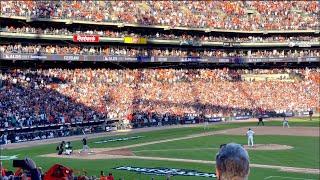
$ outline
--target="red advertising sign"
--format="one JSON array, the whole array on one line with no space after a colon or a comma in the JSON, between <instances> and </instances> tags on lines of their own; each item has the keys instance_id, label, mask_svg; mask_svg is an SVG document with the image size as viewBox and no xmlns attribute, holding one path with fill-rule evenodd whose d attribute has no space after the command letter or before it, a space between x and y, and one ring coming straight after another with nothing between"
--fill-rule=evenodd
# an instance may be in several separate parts
<instances>
[{"instance_id":1,"label":"red advertising sign","mask_svg":"<svg viewBox=\"0 0 320 180\"><path fill-rule=\"evenodd\" d=\"M76 42L99 42L99 36L97 35L73 35L73 41Z\"/></svg>"}]
</instances>

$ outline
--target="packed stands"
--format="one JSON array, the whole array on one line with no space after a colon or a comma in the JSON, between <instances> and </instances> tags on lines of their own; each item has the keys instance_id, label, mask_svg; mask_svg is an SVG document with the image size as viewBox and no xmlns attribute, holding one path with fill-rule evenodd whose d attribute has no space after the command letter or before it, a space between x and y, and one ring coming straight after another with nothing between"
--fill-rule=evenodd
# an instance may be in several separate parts
<instances>
[{"instance_id":1,"label":"packed stands","mask_svg":"<svg viewBox=\"0 0 320 180\"><path fill-rule=\"evenodd\" d=\"M258 110L281 112L292 111L300 112L318 108L319 91L318 86L320 74L319 69L306 69L234 70L226 68L213 70L205 69L137 69L133 70L123 69L41 69L34 70L28 69L16 69L3 71L1 75L2 89L0 93L0 107L1 128L30 126L34 124L49 124L73 122L83 122L105 118L116 118L134 120L138 118L146 123L154 121L155 124L164 117L175 116L181 116L187 113L220 117L228 116L232 113L252 113ZM243 74L287 74L291 81L286 78L274 80L270 79L245 81L240 80ZM181 119L170 118L171 124L179 123ZM153 120L152 117L158 117Z\"/></svg>"},{"instance_id":2,"label":"packed stands","mask_svg":"<svg viewBox=\"0 0 320 180\"><path fill-rule=\"evenodd\" d=\"M197 1L97 1L5 1L1 1L1 14L7 16L17 16L37 18L66 19L101 22L115 22L146 25L163 25L173 27L194 27L220 29L253 31L258 30L296 30L319 29L319 22L318 18L319 10L319 1L313 0L308 1L213 1Z\"/></svg>"}]
</instances>

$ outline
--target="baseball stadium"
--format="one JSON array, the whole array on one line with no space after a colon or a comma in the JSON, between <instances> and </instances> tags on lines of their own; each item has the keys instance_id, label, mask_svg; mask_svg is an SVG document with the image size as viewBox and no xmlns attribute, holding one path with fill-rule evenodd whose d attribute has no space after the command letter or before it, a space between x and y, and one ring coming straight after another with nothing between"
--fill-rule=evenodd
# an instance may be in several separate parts
<instances>
[{"instance_id":1,"label":"baseball stadium","mask_svg":"<svg viewBox=\"0 0 320 180\"><path fill-rule=\"evenodd\" d=\"M207 0L203 1L147 1L39 0L2 0L0 6L0 180L189 180L193 179L242 180L320 180L320 170L320 2L315 0L285 1L270 0L266 1L247 0L237 1Z\"/></svg>"}]
</instances>

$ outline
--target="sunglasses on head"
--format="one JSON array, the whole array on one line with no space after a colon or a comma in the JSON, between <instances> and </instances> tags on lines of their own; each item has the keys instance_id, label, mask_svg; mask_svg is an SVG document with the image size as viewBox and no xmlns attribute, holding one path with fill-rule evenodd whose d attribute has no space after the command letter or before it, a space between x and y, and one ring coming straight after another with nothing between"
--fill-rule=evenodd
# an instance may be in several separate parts
<instances>
[{"instance_id":1,"label":"sunglasses on head","mask_svg":"<svg viewBox=\"0 0 320 180\"><path fill-rule=\"evenodd\" d=\"M227 145L228 144L221 144L220 146L220 150L221 149Z\"/></svg>"}]
</instances>

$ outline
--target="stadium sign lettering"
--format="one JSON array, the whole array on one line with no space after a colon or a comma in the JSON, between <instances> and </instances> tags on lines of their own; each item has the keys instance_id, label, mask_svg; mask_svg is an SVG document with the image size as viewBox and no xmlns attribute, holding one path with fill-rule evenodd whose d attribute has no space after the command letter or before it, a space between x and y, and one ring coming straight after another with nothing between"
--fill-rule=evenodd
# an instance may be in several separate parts
<instances>
[{"instance_id":1,"label":"stadium sign lettering","mask_svg":"<svg viewBox=\"0 0 320 180\"><path fill-rule=\"evenodd\" d=\"M76 42L99 42L99 36L95 35L74 35L73 37L73 41Z\"/></svg>"},{"instance_id":2,"label":"stadium sign lettering","mask_svg":"<svg viewBox=\"0 0 320 180\"><path fill-rule=\"evenodd\" d=\"M201 177L212 178L216 178L216 174L212 173L199 172L195 170L182 169L170 168L162 168L164 167L156 168L152 168L138 167L124 166L120 166L113 169L120 170L135 172L142 174L152 175L165 176L169 175L170 176L188 176Z\"/></svg>"},{"instance_id":3,"label":"stadium sign lettering","mask_svg":"<svg viewBox=\"0 0 320 180\"><path fill-rule=\"evenodd\" d=\"M218 62L227 63L229 62L229 59L227 58L220 58L219 60L218 58Z\"/></svg>"},{"instance_id":4,"label":"stadium sign lettering","mask_svg":"<svg viewBox=\"0 0 320 180\"><path fill-rule=\"evenodd\" d=\"M222 121L222 117L211 117L207 119L209 120L207 121L212 122L218 122Z\"/></svg>"},{"instance_id":5,"label":"stadium sign lettering","mask_svg":"<svg viewBox=\"0 0 320 180\"><path fill-rule=\"evenodd\" d=\"M248 58L248 62L269 62L269 58Z\"/></svg>"},{"instance_id":6,"label":"stadium sign lettering","mask_svg":"<svg viewBox=\"0 0 320 180\"><path fill-rule=\"evenodd\" d=\"M201 58L199 59L198 60L198 61L203 62L207 62L209 60L206 58Z\"/></svg>"},{"instance_id":7,"label":"stadium sign lettering","mask_svg":"<svg viewBox=\"0 0 320 180\"><path fill-rule=\"evenodd\" d=\"M79 56L65 56L63 57L64 59L65 60L71 61L78 60L81 58Z\"/></svg>"},{"instance_id":8,"label":"stadium sign lettering","mask_svg":"<svg viewBox=\"0 0 320 180\"><path fill-rule=\"evenodd\" d=\"M252 118L253 117L248 115L244 115L242 116L235 116L235 120L243 120Z\"/></svg>"},{"instance_id":9,"label":"stadium sign lettering","mask_svg":"<svg viewBox=\"0 0 320 180\"><path fill-rule=\"evenodd\" d=\"M306 61L319 61L320 60L319 56L318 58L316 57L310 57L306 58Z\"/></svg>"},{"instance_id":10,"label":"stadium sign lettering","mask_svg":"<svg viewBox=\"0 0 320 180\"><path fill-rule=\"evenodd\" d=\"M3 58L6 59L22 59L22 55L18 54L4 54Z\"/></svg>"},{"instance_id":11,"label":"stadium sign lettering","mask_svg":"<svg viewBox=\"0 0 320 180\"><path fill-rule=\"evenodd\" d=\"M158 57L158 61L163 62L165 62L169 59L166 57Z\"/></svg>"},{"instance_id":12,"label":"stadium sign lettering","mask_svg":"<svg viewBox=\"0 0 320 180\"><path fill-rule=\"evenodd\" d=\"M127 61L137 61L137 58L135 57L125 57L124 60Z\"/></svg>"},{"instance_id":13,"label":"stadium sign lettering","mask_svg":"<svg viewBox=\"0 0 320 180\"><path fill-rule=\"evenodd\" d=\"M184 62L198 61L200 59L197 57L188 57L186 58L181 58L181 61Z\"/></svg>"},{"instance_id":14,"label":"stadium sign lettering","mask_svg":"<svg viewBox=\"0 0 320 180\"><path fill-rule=\"evenodd\" d=\"M43 56L31 55L30 58L33 59L47 59L47 56Z\"/></svg>"},{"instance_id":15,"label":"stadium sign lettering","mask_svg":"<svg viewBox=\"0 0 320 180\"><path fill-rule=\"evenodd\" d=\"M116 56L104 56L104 60L107 61L118 61L118 57Z\"/></svg>"}]
</instances>

